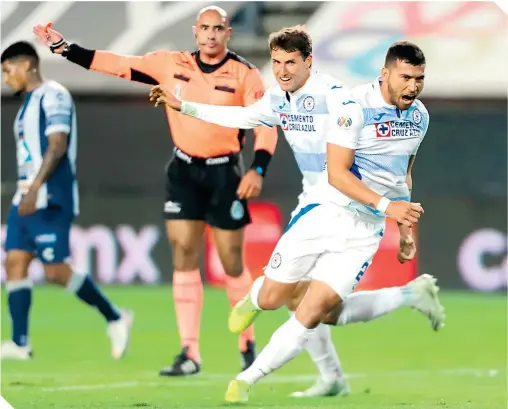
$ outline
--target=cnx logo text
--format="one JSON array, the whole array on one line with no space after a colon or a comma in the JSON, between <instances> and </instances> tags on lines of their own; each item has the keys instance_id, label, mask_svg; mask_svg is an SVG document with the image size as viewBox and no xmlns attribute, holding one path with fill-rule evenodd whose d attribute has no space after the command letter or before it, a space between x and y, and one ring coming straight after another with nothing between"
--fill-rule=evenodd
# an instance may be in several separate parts
<instances>
[{"instance_id":1,"label":"cnx logo text","mask_svg":"<svg viewBox=\"0 0 508 409\"><path fill-rule=\"evenodd\" d=\"M93 274L102 283L131 283L137 281L145 283L156 283L160 281L161 273L151 253L159 241L160 231L157 226L145 225L138 231L129 225L119 225L115 229L102 225L94 225L87 228L72 226L70 237L71 253L71 264L76 272ZM34 259L29 268L29 276L35 283L44 281L43 265L38 259ZM2 251L1 249L2 266L1 277L3 283L6 279L5 262L6 255L4 248L7 230L6 225L2 225L1 230Z\"/></svg>"}]
</instances>

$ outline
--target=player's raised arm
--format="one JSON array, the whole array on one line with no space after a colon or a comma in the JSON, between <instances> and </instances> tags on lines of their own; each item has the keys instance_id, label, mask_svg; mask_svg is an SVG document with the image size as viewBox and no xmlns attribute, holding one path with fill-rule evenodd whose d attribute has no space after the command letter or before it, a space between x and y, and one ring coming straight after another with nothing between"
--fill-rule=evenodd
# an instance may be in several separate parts
<instances>
[{"instance_id":1,"label":"player's raised arm","mask_svg":"<svg viewBox=\"0 0 508 409\"><path fill-rule=\"evenodd\" d=\"M264 175L277 145L278 134L275 126L270 125L276 122L276 117L272 117L269 122L265 122L266 126L265 125L254 128L255 140L254 149L255 153L251 168ZM244 90L244 106L249 106L254 104L261 99L264 95L265 90L262 78L258 69L253 68L249 72L245 79ZM267 114L273 114L271 109L267 109Z\"/></svg>"},{"instance_id":2,"label":"player's raised arm","mask_svg":"<svg viewBox=\"0 0 508 409\"><path fill-rule=\"evenodd\" d=\"M87 69L112 75L133 81L154 85L158 84L163 74L164 67L168 67L165 63L171 58L171 53L165 50L149 53L143 56L124 56L107 51L92 50L84 48L76 44L69 43L60 33L52 29L50 25L38 25L33 28L34 33L40 42L47 46L52 52L62 55L70 61Z\"/></svg>"},{"instance_id":3,"label":"player's raised arm","mask_svg":"<svg viewBox=\"0 0 508 409\"><path fill-rule=\"evenodd\" d=\"M270 127L276 125L273 115L271 113L269 94L265 94L262 99L251 105L246 107L242 106L219 106L192 102L181 100L162 86L159 85L152 88L149 95L151 101L157 106L163 104L185 115L191 116L200 119L204 121L231 128L248 129L255 128L262 125Z\"/></svg>"}]
</instances>

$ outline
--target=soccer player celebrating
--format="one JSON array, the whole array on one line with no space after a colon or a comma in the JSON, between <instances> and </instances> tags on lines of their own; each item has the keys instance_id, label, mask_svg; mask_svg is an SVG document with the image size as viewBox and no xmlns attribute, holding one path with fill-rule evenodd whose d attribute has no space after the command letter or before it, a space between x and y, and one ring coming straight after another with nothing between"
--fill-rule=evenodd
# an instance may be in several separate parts
<instances>
[{"instance_id":1,"label":"soccer player celebrating","mask_svg":"<svg viewBox=\"0 0 508 409\"><path fill-rule=\"evenodd\" d=\"M203 290L199 268L199 253L206 222L212 227L215 241L227 278L227 294L232 306L248 293L252 283L251 275L244 266L242 255L244 228L251 220L245 200L259 195L267 168L276 145L277 135L275 128L261 127L255 130L256 139L254 160L249 170L243 175L243 165L240 153L243 143L243 131L212 125L178 113L168 108L167 114L175 147L174 155L167 168L166 201L164 207L167 236L172 247L174 264L173 289L176 314L182 349L172 365L159 371L161 375L174 376L194 374L200 372L201 360L198 341L203 297ZM226 49L232 32L226 11L214 6L200 10L193 30L199 51L183 52L158 51L138 57L121 56L111 52L90 50L66 41L60 33L41 25L34 27L34 32L42 42L50 47L52 51L85 68L152 85L161 84L173 90L183 98L195 101L223 105L250 105L262 97L264 89L259 71L243 58ZM251 325L240 334L239 341L243 369L247 368L255 359L254 330Z\"/></svg>"},{"instance_id":2,"label":"soccer player celebrating","mask_svg":"<svg viewBox=\"0 0 508 409\"><path fill-rule=\"evenodd\" d=\"M133 316L131 312L117 309L98 289L91 276L73 271L68 261L70 254L69 239L71 224L79 209L76 175L77 133L76 111L70 92L57 82L42 79L38 54L31 44L24 42L17 42L6 48L1 55L1 60L4 82L17 94L23 94L24 101L15 119L14 129L17 152L18 174L18 185L7 220L7 235L5 244L7 281L6 285L8 304L12 325L12 340L3 342L0 351L2 359L15 359L26 360L33 357L28 335L29 315L32 298L32 284L28 276L28 266L36 256L43 262L46 280L62 286L102 314L108 323L108 331L112 345L112 357L118 359L123 356L127 348Z\"/></svg>"},{"instance_id":3,"label":"soccer player celebrating","mask_svg":"<svg viewBox=\"0 0 508 409\"><path fill-rule=\"evenodd\" d=\"M370 264L383 234L386 215L400 224L401 246L398 257L401 262L413 259L416 250L409 226L418 222L423 210L419 204L410 203L411 171L416 152L428 129L429 117L424 105L416 99L423 88L425 61L424 55L418 47L409 43L396 43L388 51L381 77L372 83L351 91L332 78L310 71L312 61L310 38L300 27L281 30L269 38L273 71L278 83L267 91L262 100L249 107L219 107L180 100L162 87L153 87L150 99L197 118L227 126L249 128L261 123L281 126L304 176L304 190L292 219L274 251L264 276L255 281L249 295L236 305L230 317L229 326L234 333L252 323L260 311L280 308L284 303L298 305L296 315L277 331L253 365L231 382L225 399L231 402L246 401L251 384L296 356L302 348L314 345L319 348L316 337L323 323L337 325L370 320L395 310L404 305L417 309L429 318L432 328L437 330L443 325L444 311L438 300L434 277L422 275L405 286L350 294ZM330 386L331 373L320 372ZM300 285L303 279L313 279L309 287Z\"/></svg>"}]
</instances>

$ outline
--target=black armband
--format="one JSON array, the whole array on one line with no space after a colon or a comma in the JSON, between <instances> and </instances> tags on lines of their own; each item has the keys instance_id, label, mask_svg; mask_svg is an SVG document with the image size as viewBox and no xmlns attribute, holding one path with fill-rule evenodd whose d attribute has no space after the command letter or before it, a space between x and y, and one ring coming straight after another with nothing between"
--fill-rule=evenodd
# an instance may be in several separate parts
<instances>
[{"instance_id":1,"label":"black armband","mask_svg":"<svg viewBox=\"0 0 508 409\"><path fill-rule=\"evenodd\" d=\"M72 43L67 44L62 55L70 61L83 67L87 69L90 69L95 54L95 50L89 50L82 47L76 44Z\"/></svg>"},{"instance_id":2,"label":"black armband","mask_svg":"<svg viewBox=\"0 0 508 409\"><path fill-rule=\"evenodd\" d=\"M255 170L255 171L263 176L265 176L267 168L269 164L272 157L272 154L267 151L268 150L261 149L254 152L254 158L250 168Z\"/></svg>"}]
</instances>

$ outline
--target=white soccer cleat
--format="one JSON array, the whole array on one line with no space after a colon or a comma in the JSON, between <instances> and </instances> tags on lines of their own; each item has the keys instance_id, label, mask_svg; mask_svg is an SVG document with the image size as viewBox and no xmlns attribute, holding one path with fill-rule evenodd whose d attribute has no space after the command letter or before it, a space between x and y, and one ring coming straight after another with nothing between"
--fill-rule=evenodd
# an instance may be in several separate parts
<instances>
[{"instance_id":1,"label":"white soccer cleat","mask_svg":"<svg viewBox=\"0 0 508 409\"><path fill-rule=\"evenodd\" d=\"M313 386L304 391L299 391L295 392L290 395L291 397L302 398L320 397L333 396L345 396L351 394L348 380L344 377L339 378L331 382L324 382L320 376Z\"/></svg>"},{"instance_id":2,"label":"white soccer cleat","mask_svg":"<svg viewBox=\"0 0 508 409\"><path fill-rule=\"evenodd\" d=\"M408 286L412 291L412 307L425 315L430 320L433 330L437 331L443 327L445 318L444 308L441 304L438 297L439 288L436 284L436 278L428 274L423 274L418 277L409 283Z\"/></svg>"},{"instance_id":3,"label":"white soccer cleat","mask_svg":"<svg viewBox=\"0 0 508 409\"><path fill-rule=\"evenodd\" d=\"M134 317L133 311L127 310L121 310L120 314L121 318L119 320L115 321L109 323L107 331L109 336L111 340L112 354L113 359L118 359L122 358L125 354L129 343L131 328L133 323Z\"/></svg>"},{"instance_id":4,"label":"white soccer cleat","mask_svg":"<svg viewBox=\"0 0 508 409\"><path fill-rule=\"evenodd\" d=\"M0 354L2 361L7 359L12 360L28 360L32 359L32 351L30 346L19 346L11 340L7 341L3 341L0 347Z\"/></svg>"}]
</instances>

